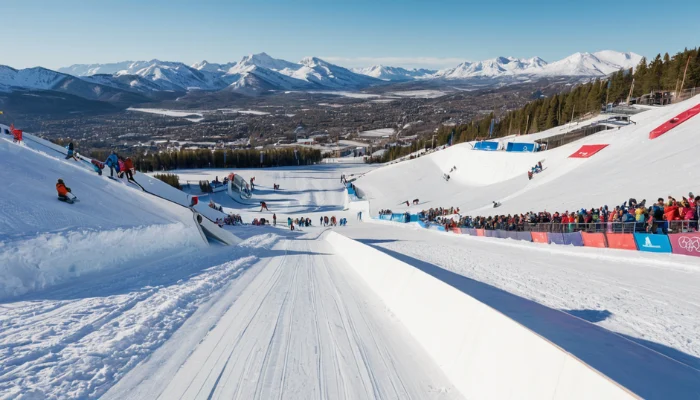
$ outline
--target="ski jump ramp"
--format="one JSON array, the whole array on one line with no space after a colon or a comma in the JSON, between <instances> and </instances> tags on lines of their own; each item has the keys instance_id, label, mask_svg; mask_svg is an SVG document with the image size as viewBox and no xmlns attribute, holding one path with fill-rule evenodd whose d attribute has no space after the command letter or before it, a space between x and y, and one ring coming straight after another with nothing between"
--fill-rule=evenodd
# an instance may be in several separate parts
<instances>
[{"instance_id":1,"label":"ski jump ramp","mask_svg":"<svg viewBox=\"0 0 700 400\"><path fill-rule=\"evenodd\" d=\"M560 311L552 309L431 265L414 266L403 262L384 252L331 231L325 238L379 297L431 356L455 386L468 399L621 399L652 398L695 399L700 389L700 371L678 362L616 334Z\"/></svg>"}]
</instances>

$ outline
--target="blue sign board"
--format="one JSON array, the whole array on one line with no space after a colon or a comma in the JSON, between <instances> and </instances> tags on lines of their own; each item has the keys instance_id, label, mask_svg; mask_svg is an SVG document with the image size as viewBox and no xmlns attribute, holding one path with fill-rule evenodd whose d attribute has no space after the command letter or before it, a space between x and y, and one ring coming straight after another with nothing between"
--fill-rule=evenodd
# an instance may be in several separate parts
<instances>
[{"instance_id":1,"label":"blue sign board","mask_svg":"<svg viewBox=\"0 0 700 400\"><path fill-rule=\"evenodd\" d=\"M474 150L481 150L494 151L498 150L499 144L498 142L481 141L474 144Z\"/></svg>"},{"instance_id":2,"label":"blue sign board","mask_svg":"<svg viewBox=\"0 0 700 400\"><path fill-rule=\"evenodd\" d=\"M535 150L535 144L533 143L521 143L509 142L507 145L506 151L509 152L534 152Z\"/></svg>"},{"instance_id":3,"label":"blue sign board","mask_svg":"<svg viewBox=\"0 0 700 400\"><path fill-rule=\"evenodd\" d=\"M672 248L668 236L664 235L653 234L639 233L635 233L634 236L639 251L651 252L660 253L672 253Z\"/></svg>"}]
</instances>

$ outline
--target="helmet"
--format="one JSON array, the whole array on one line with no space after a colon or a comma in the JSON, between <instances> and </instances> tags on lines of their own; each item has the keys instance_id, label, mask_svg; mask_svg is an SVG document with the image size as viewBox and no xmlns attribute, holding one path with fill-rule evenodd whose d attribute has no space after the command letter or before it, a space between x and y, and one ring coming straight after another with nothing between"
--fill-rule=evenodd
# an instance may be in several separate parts
<instances>
[{"instance_id":1,"label":"helmet","mask_svg":"<svg viewBox=\"0 0 700 400\"><path fill-rule=\"evenodd\" d=\"M65 182L63 180L59 178L57 183L63 184Z\"/></svg>"}]
</instances>

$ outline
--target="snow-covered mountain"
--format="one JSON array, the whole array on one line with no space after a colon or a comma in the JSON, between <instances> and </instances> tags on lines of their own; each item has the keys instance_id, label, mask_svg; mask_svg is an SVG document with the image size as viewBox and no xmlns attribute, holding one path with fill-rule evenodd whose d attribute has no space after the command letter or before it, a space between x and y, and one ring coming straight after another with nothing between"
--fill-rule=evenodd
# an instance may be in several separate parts
<instances>
[{"instance_id":1,"label":"snow-covered mountain","mask_svg":"<svg viewBox=\"0 0 700 400\"><path fill-rule=\"evenodd\" d=\"M624 53L608 50L595 53L576 53L561 60L549 63L538 57L527 59L519 59L511 57L500 57L488 60L475 62L464 62L454 68L448 68L439 71L432 77L442 79L502 78L527 77L548 77L557 76L580 77L592 77L605 76L622 69L634 68L639 63L641 56L634 53Z\"/></svg>"},{"instance_id":2,"label":"snow-covered mountain","mask_svg":"<svg viewBox=\"0 0 700 400\"><path fill-rule=\"evenodd\" d=\"M496 77L522 75L535 74L548 64L545 61L538 57L527 59L519 59L511 57L498 57L498 58L474 62L463 62L456 67L441 70L434 74L434 78L451 79L462 79L484 77L492 78Z\"/></svg>"},{"instance_id":3,"label":"snow-covered mountain","mask_svg":"<svg viewBox=\"0 0 700 400\"><path fill-rule=\"evenodd\" d=\"M376 66L356 68L351 69L353 72L386 81L406 81L416 79L424 79L429 78L437 72L436 70L422 69L407 69L399 67L395 67L380 65L374 65Z\"/></svg>"},{"instance_id":4,"label":"snow-covered mountain","mask_svg":"<svg viewBox=\"0 0 700 400\"><path fill-rule=\"evenodd\" d=\"M214 72L219 72L224 73L237 64L234 62L223 64L211 63L205 60L194 64L190 66L190 67L199 71Z\"/></svg>"},{"instance_id":5,"label":"snow-covered mountain","mask_svg":"<svg viewBox=\"0 0 700 400\"><path fill-rule=\"evenodd\" d=\"M316 57L306 57L297 63L274 58L265 53L252 54L244 57L238 62L219 64L202 61L189 66L183 63L157 60L143 61L129 61L105 64L77 64L54 71L39 67L20 70L0 65L0 91L7 92L17 89L28 90L57 90L91 99L102 98L113 99L131 98L123 93L154 97L169 93L173 95L194 90L215 91L224 90L254 95L279 90L358 90L374 85L413 80L466 80L477 79L483 82L507 83L516 80L550 77L593 77L604 76L619 70L634 67L642 57L636 54L606 50L593 53L577 53L558 61L548 63L538 57L523 59L511 57L502 57L476 62L464 62L455 67L436 71L421 69L409 69L381 65L351 70L325 61Z\"/></svg>"},{"instance_id":6,"label":"snow-covered mountain","mask_svg":"<svg viewBox=\"0 0 700 400\"><path fill-rule=\"evenodd\" d=\"M602 51L597 53L577 53L558 61L546 65L536 74L546 76L603 76L608 75L622 69L635 68L642 56L632 53L621 53L610 51Z\"/></svg>"},{"instance_id":7,"label":"snow-covered mountain","mask_svg":"<svg viewBox=\"0 0 700 400\"><path fill-rule=\"evenodd\" d=\"M7 92L11 91L15 88L21 89L44 90L48 90L52 88L62 80L67 77L67 75L43 68L39 67L30 68L19 70L6 66L0 65L0 91Z\"/></svg>"}]
</instances>

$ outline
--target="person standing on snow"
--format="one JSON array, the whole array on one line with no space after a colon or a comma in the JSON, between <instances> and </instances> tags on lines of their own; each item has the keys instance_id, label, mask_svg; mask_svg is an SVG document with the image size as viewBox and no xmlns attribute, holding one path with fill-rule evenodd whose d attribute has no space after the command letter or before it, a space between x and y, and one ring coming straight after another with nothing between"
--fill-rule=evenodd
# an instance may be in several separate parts
<instances>
[{"instance_id":1,"label":"person standing on snow","mask_svg":"<svg viewBox=\"0 0 700 400\"><path fill-rule=\"evenodd\" d=\"M130 157L128 157L124 160L123 164L125 169L124 170L126 176L129 181L133 181L134 179L134 175L135 169L133 163L133 162Z\"/></svg>"},{"instance_id":2,"label":"person standing on snow","mask_svg":"<svg viewBox=\"0 0 700 400\"><path fill-rule=\"evenodd\" d=\"M68 146L66 147L67 151L67 155L66 155L65 159L69 159L72 158L77 161L79 161L75 152L74 151L74 146L73 142L70 142Z\"/></svg>"},{"instance_id":3,"label":"person standing on snow","mask_svg":"<svg viewBox=\"0 0 700 400\"><path fill-rule=\"evenodd\" d=\"M276 226L276 222L277 218L275 213L273 213L273 226Z\"/></svg>"},{"instance_id":4,"label":"person standing on snow","mask_svg":"<svg viewBox=\"0 0 700 400\"><path fill-rule=\"evenodd\" d=\"M116 152L112 151L112 152L105 161L104 164L108 166L110 169L110 177L114 177L114 173L115 169L119 173L118 164L118 158L116 154Z\"/></svg>"}]
</instances>

